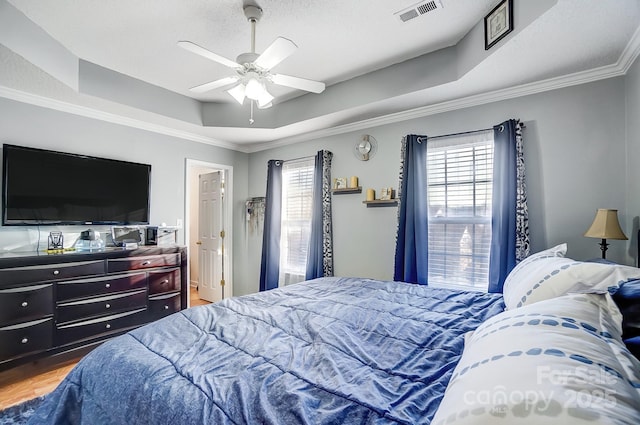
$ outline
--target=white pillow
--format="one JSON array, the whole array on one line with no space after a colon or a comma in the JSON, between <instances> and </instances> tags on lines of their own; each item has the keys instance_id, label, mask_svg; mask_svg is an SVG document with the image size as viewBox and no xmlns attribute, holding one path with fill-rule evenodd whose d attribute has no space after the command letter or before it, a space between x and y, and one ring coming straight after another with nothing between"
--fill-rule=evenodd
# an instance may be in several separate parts
<instances>
[{"instance_id":1,"label":"white pillow","mask_svg":"<svg viewBox=\"0 0 640 425\"><path fill-rule=\"evenodd\" d=\"M564 257L567 251L567 243L563 243L553 247L530 255L517 264L512 271L516 271L520 268L525 266L529 263L541 258Z\"/></svg>"},{"instance_id":2,"label":"white pillow","mask_svg":"<svg viewBox=\"0 0 640 425\"><path fill-rule=\"evenodd\" d=\"M519 424L640 424L640 361L629 352L621 341L620 321L622 317L608 294L570 294L497 314L478 327L468 339L461 359L455 369L442 401L431 424L435 425L456 424Z\"/></svg>"},{"instance_id":3,"label":"white pillow","mask_svg":"<svg viewBox=\"0 0 640 425\"><path fill-rule=\"evenodd\" d=\"M537 263L544 259L551 258L565 257L567 249L567 244L563 243L548 249L532 254L521 261L510 271L505 280L503 287L503 294L507 289L507 288L515 286L520 280L528 274L528 270L532 265Z\"/></svg>"},{"instance_id":4,"label":"white pillow","mask_svg":"<svg viewBox=\"0 0 640 425\"><path fill-rule=\"evenodd\" d=\"M611 289L619 287L620 283L633 279L640 278L640 269L633 267L614 264L608 264L589 262L582 262L557 256L538 256L534 258L528 257L515 267L505 280L503 291L504 302L507 309L513 309L539 301L556 297L570 293L604 293Z\"/></svg>"}]
</instances>

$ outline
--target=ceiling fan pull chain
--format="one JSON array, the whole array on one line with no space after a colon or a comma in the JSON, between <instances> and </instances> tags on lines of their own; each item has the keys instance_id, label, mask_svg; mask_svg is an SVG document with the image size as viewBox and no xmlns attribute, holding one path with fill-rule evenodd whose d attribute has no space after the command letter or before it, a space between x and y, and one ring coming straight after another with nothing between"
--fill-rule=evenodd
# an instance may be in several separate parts
<instances>
[{"instance_id":1,"label":"ceiling fan pull chain","mask_svg":"<svg viewBox=\"0 0 640 425\"><path fill-rule=\"evenodd\" d=\"M250 117L249 122L251 126L254 122L253 116L254 110L254 100L251 100L250 105Z\"/></svg>"}]
</instances>

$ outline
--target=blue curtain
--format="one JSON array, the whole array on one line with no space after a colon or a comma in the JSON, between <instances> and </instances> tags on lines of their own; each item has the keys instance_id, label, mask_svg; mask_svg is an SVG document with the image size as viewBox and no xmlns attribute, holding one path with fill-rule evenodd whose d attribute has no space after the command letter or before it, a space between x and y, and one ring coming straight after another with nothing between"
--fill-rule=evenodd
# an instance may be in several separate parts
<instances>
[{"instance_id":1,"label":"blue curtain","mask_svg":"<svg viewBox=\"0 0 640 425\"><path fill-rule=\"evenodd\" d=\"M280 248L281 226L282 192L282 169L283 161L277 160L268 160L267 183L264 225L262 251L261 269L260 278L260 291L278 288L279 274Z\"/></svg>"},{"instance_id":2,"label":"blue curtain","mask_svg":"<svg viewBox=\"0 0 640 425\"><path fill-rule=\"evenodd\" d=\"M517 164L516 131L519 124L514 120L508 120L501 124L494 126L494 155L493 178L492 217L492 232L489 271L489 292L502 292L504 281L509 273L516 264L516 232Z\"/></svg>"},{"instance_id":3,"label":"blue curtain","mask_svg":"<svg viewBox=\"0 0 640 425\"><path fill-rule=\"evenodd\" d=\"M333 276L333 249L332 228L331 191L331 166L332 154L330 151L322 150L317 153L315 157L313 191L312 219L310 240L307 258L307 262L305 279L308 280L325 276Z\"/></svg>"},{"instance_id":4,"label":"blue curtain","mask_svg":"<svg viewBox=\"0 0 640 425\"><path fill-rule=\"evenodd\" d=\"M394 272L394 280L422 284L427 284L428 268L428 218L426 153L427 136L409 135L402 140L402 156L400 174L399 190L400 203L398 213L398 227L396 241Z\"/></svg>"}]
</instances>

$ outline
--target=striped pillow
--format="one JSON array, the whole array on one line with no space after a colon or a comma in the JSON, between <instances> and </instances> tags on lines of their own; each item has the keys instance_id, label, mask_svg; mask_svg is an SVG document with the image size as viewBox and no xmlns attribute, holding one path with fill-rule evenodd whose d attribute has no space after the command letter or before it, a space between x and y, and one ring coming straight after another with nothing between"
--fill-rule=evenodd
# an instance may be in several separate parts
<instances>
[{"instance_id":1,"label":"striped pillow","mask_svg":"<svg viewBox=\"0 0 640 425\"><path fill-rule=\"evenodd\" d=\"M548 258L561 258L565 257L567 249L567 244L563 243L543 251L532 254L521 261L516 265L506 277L503 288L503 293L510 291L512 287L516 286L518 281L519 281L528 275L530 268Z\"/></svg>"},{"instance_id":2,"label":"striped pillow","mask_svg":"<svg viewBox=\"0 0 640 425\"><path fill-rule=\"evenodd\" d=\"M604 293L618 288L621 283L633 279L640 278L640 269L633 267L614 264L606 264L590 262L582 262L562 257L539 257L530 261L526 259L521 263L508 275L503 288L504 301L507 309L517 308L543 300L553 298L570 293Z\"/></svg>"},{"instance_id":3,"label":"striped pillow","mask_svg":"<svg viewBox=\"0 0 640 425\"><path fill-rule=\"evenodd\" d=\"M515 424L522 425L557 424L640 424L640 363L622 344L620 326L621 317L609 294L570 294L501 313L489 319L476 329L466 341L462 357L454 371L432 425L454 424L459 425Z\"/></svg>"}]
</instances>

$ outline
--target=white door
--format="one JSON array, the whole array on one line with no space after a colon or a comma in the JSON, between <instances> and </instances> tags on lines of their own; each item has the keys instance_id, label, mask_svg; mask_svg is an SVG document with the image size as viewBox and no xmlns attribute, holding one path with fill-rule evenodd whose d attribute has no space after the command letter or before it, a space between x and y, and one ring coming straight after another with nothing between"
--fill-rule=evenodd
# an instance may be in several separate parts
<instances>
[{"instance_id":1,"label":"white door","mask_svg":"<svg viewBox=\"0 0 640 425\"><path fill-rule=\"evenodd\" d=\"M199 176L199 215L198 222L199 272L198 292L201 299L213 302L223 299L223 292L221 284L222 274L222 246L220 233L222 229L222 170Z\"/></svg>"}]
</instances>

